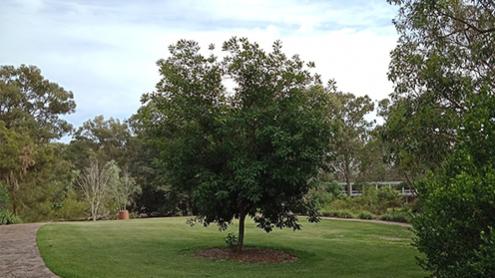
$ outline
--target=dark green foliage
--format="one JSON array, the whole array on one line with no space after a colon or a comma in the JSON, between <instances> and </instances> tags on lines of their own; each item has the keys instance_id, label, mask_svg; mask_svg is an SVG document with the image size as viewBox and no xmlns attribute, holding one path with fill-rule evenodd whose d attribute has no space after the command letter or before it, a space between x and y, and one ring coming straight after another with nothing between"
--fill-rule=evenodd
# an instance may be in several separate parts
<instances>
[{"instance_id":1,"label":"dark green foliage","mask_svg":"<svg viewBox=\"0 0 495 278\"><path fill-rule=\"evenodd\" d=\"M361 211L357 216L358 218L363 219L369 220L374 218L374 215L371 213L367 211Z\"/></svg>"},{"instance_id":2,"label":"dark green foliage","mask_svg":"<svg viewBox=\"0 0 495 278\"><path fill-rule=\"evenodd\" d=\"M414 227L417 237L415 244L426 256L422 262L423 267L432 273L433 277L494 277L493 264L493 243L490 239L495 222L495 161L494 157L495 137L495 99L493 95L495 88L495 7L493 1L417 0L396 0L391 2L399 5L399 14L395 21L400 36L398 45L392 54L389 76L395 85L393 97L394 103L388 111L385 138L391 143L392 155L410 177L422 176L432 170L417 186L420 203L420 214L415 218Z\"/></svg>"},{"instance_id":3,"label":"dark green foliage","mask_svg":"<svg viewBox=\"0 0 495 278\"><path fill-rule=\"evenodd\" d=\"M492 277L495 273L491 271L491 275L484 276L484 269L492 269L493 260L484 266L480 257L492 256L484 251L493 247L493 243L482 236L489 235L495 224L495 173L493 168L477 169L469 155L462 154L450 162L453 167L459 169L454 172L444 170L435 176L431 176L425 181L419 184L419 193L423 203L421 215L415 220L414 225L417 237L416 244L419 250L427 254L427 258L421 264L427 269L432 270L433 274L439 277Z\"/></svg>"},{"instance_id":4,"label":"dark green foliage","mask_svg":"<svg viewBox=\"0 0 495 278\"><path fill-rule=\"evenodd\" d=\"M233 233L228 233L226 237L225 238L225 242L228 248L229 247L231 249L236 249L238 245L239 241L237 235Z\"/></svg>"},{"instance_id":5,"label":"dark green foliage","mask_svg":"<svg viewBox=\"0 0 495 278\"><path fill-rule=\"evenodd\" d=\"M342 197L331 202L326 207L329 209L345 209L355 211L368 211L374 214L380 215L385 213L388 209L399 208L405 205L405 202L397 190L386 188L382 188L376 189L367 185L362 195L354 197Z\"/></svg>"},{"instance_id":6,"label":"dark green foliage","mask_svg":"<svg viewBox=\"0 0 495 278\"><path fill-rule=\"evenodd\" d=\"M479 249L475 254L475 259L473 263L473 268L475 269L475 273L479 274L479 276L484 277L490 277L494 276L495 272L495 264L492 262L495 262L495 232L492 227L488 232L482 232L481 237L482 242Z\"/></svg>"},{"instance_id":7,"label":"dark green foliage","mask_svg":"<svg viewBox=\"0 0 495 278\"><path fill-rule=\"evenodd\" d=\"M364 194L356 198L356 202L362 204L363 207L369 208L371 212L377 213L381 213L385 212L388 208L396 208L401 207L404 203L403 199L399 192L395 189L387 188L383 188L377 189L368 187L364 190Z\"/></svg>"},{"instance_id":8,"label":"dark green foliage","mask_svg":"<svg viewBox=\"0 0 495 278\"><path fill-rule=\"evenodd\" d=\"M235 217L243 221L246 216L254 217L260 228L268 232L277 227L301 228L293 211L303 210L315 217L314 209L305 209L304 196L309 190L309 179L316 175L327 149L331 128L327 117L329 104L328 92L323 89L317 77L312 75L306 68L306 64L296 56L289 58L282 52L280 43L276 41L271 52L266 52L256 44L244 39L233 38L223 44L224 58L220 63L214 55L206 57L201 54L198 44L192 41L180 41L169 48L171 54L169 58L158 62L162 79L157 85L156 92L143 96L143 105L134 119L140 135L149 147L156 150L157 156L152 162L161 172L156 178L165 186L173 186L178 191L189 196L200 221L206 225L216 221L221 228L226 228ZM228 93L221 80L228 77L234 82L234 91ZM241 225L239 237L241 247L243 238Z\"/></svg>"},{"instance_id":9,"label":"dark green foliage","mask_svg":"<svg viewBox=\"0 0 495 278\"><path fill-rule=\"evenodd\" d=\"M404 208L400 209L389 209L383 214L379 216L380 220L396 222L411 223L413 218L413 214L407 209Z\"/></svg>"},{"instance_id":10,"label":"dark green foliage","mask_svg":"<svg viewBox=\"0 0 495 278\"><path fill-rule=\"evenodd\" d=\"M495 124L492 119L495 115L495 99L481 90L480 94L471 96L466 103L468 110L463 121L463 128L458 137L458 148L441 167L418 184L418 190L421 203L421 213L414 222L414 226L417 237L415 243L419 250L427 255L422 264L426 269L431 270L436 277L491 277L495 275L493 264L493 250L492 231L495 226L495 160L493 154L495 135Z\"/></svg>"},{"instance_id":11,"label":"dark green foliage","mask_svg":"<svg viewBox=\"0 0 495 278\"><path fill-rule=\"evenodd\" d=\"M334 182L316 180L311 183L311 187L308 193L305 198L309 201L308 202L314 203L317 208L320 209L337 198L343 196L342 187L338 183Z\"/></svg>"},{"instance_id":12,"label":"dark green foliage","mask_svg":"<svg viewBox=\"0 0 495 278\"><path fill-rule=\"evenodd\" d=\"M7 188L1 182L0 185L0 209L7 209L9 205L9 196Z\"/></svg>"},{"instance_id":13,"label":"dark green foliage","mask_svg":"<svg viewBox=\"0 0 495 278\"><path fill-rule=\"evenodd\" d=\"M0 225L16 224L21 222L19 218L16 215L9 211L5 209L0 209Z\"/></svg>"},{"instance_id":14,"label":"dark green foliage","mask_svg":"<svg viewBox=\"0 0 495 278\"><path fill-rule=\"evenodd\" d=\"M86 121L75 133L71 142L68 150L75 165L79 170L88 166L90 158L95 157L102 163L114 160L120 168L125 169L129 168L129 162L131 158L131 148L130 144L131 138L131 133L128 124L117 119L110 118L106 120L103 116L98 116L93 119Z\"/></svg>"},{"instance_id":15,"label":"dark green foliage","mask_svg":"<svg viewBox=\"0 0 495 278\"><path fill-rule=\"evenodd\" d=\"M453 153L440 169L418 184L418 190L422 205L420 214L415 221L414 225L417 237L416 242L418 249L428 255L422 263L425 268L432 271L437 277L487 277L494 276L493 263L490 259L493 255L492 231L495 226L495 160L493 154L495 135L495 124L492 119L495 115L495 99L482 90L480 94L471 96L466 103L469 111L464 117L463 128L459 135L458 149Z\"/></svg>"}]
</instances>

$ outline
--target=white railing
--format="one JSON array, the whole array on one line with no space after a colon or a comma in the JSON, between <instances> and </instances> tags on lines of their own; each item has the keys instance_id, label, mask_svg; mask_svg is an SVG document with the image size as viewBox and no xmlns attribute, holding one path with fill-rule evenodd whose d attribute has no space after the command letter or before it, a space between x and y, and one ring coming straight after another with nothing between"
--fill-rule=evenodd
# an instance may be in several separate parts
<instances>
[{"instance_id":1,"label":"white railing","mask_svg":"<svg viewBox=\"0 0 495 278\"><path fill-rule=\"evenodd\" d=\"M359 183L362 187L369 186L373 186L377 189L381 187L395 188L398 192L399 191L402 196L411 197L415 196L416 194L414 190L406 186L404 182L400 181L378 181L374 182L363 182ZM352 197L357 196L361 196L362 194L362 190L354 189L353 189L350 196ZM345 189L347 185L347 183L343 182L339 182L338 184L343 187L344 192L348 193ZM352 186L356 183L350 181L350 185Z\"/></svg>"}]
</instances>

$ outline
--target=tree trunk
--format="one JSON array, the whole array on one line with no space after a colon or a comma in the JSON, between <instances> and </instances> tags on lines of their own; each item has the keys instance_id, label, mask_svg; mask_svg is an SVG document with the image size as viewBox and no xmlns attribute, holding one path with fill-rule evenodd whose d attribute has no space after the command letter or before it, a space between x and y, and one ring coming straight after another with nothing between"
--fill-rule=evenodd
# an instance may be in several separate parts
<instances>
[{"instance_id":1,"label":"tree trunk","mask_svg":"<svg viewBox=\"0 0 495 278\"><path fill-rule=\"evenodd\" d=\"M345 175L345 180L347 187L346 185L347 189L347 192L349 196L352 196L352 186L349 179L347 175Z\"/></svg>"},{"instance_id":2,"label":"tree trunk","mask_svg":"<svg viewBox=\"0 0 495 278\"><path fill-rule=\"evenodd\" d=\"M16 191L15 188L12 192L12 213L15 215L17 215L17 200Z\"/></svg>"},{"instance_id":3,"label":"tree trunk","mask_svg":"<svg viewBox=\"0 0 495 278\"><path fill-rule=\"evenodd\" d=\"M9 190L8 188L10 194L12 205L12 213L15 215L17 215L17 191L18 185L17 181L11 172L8 176L7 179L7 183Z\"/></svg>"},{"instance_id":4,"label":"tree trunk","mask_svg":"<svg viewBox=\"0 0 495 278\"><path fill-rule=\"evenodd\" d=\"M96 221L97 215L96 209L94 204L92 204L91 207L92 220L95 221Z\"/></svg>"},{"instance_id":5,"label":"tree trunk","mask_svg":"<svg viewBox=\"0 0 495 278\"><path fill-rule=\"evenodd\" d=\"M348 195L351 196L352 196L352 186L350 180L350 168L349 163L347 157L345 159L345 165L344 174L345 180L347 187Z\"/></svg>"},{"instance_id":6,"label":"tree trunk","mask_svg":"<svg viewBox=\"0 0 495 278\"><path fill-rule=\"evenodd\" d=\"M242 252L244 240L245 221L246 213L242 212L239 217L239 224L238 241L237 250L238 252Z\"/></svg>"},{"instance_id":7,"label":"tree trunk","mask_svg":"<svg viewBox=\"0 0 495 278\"><path fill-rule=\"evenodd\" d=\"M188 215L195 215L195 212L193 203L192 190L189 190L187 194L188 195L187 200L187 204L188 208L186 208Z\"/></svg>"}]
</instances>

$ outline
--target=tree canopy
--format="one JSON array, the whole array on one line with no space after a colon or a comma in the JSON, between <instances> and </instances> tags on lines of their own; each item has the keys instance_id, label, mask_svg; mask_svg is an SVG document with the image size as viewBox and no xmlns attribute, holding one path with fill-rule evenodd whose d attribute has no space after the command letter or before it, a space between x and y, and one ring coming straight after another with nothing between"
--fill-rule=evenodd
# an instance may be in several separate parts
<instances>
[{"instance_id":1,"label":"tree canopy","mask_svg":"<svg viewBox=\"0 0 495 278\"><path fill-rule=\"evenodd\" d=\"M22 130L29 133L32 138L39 142L48 142L49 140L59 138L71 130L71 125L59 116L74 112L75 106L72 92L67 91L56 83L47 80L41 75L41 71L36 66L28 66L22 65L17 68L10 66L0 66L0 121L3 121L6 127L10 129Z\"/></svg>"},{"instance_id":2,"label":"tree canopy","mask_svg":"<svg viewBox=\"0 0 495 278\"><path fill-rule=\"evenodd\" d=\"M493 176L494 163L493 156L494 113L495 65L495 4L491 1L472 1L396 0L391 2L399 6L399 14L395 22L400 36L398 45L392 53L389 75L395 86L392 106L388 109L384 134L390 145L395 158L416 182L421 203L421 212L416 219L414 225L417 237L415 244L426 256L420 263L436 277L491 277L495 275L493 256L495 248L493 228L495 224L493 198L494 181Z\"/></svg>"},{"instance_id":3,"label":"tree canopy","mask_svg":"<svg viewBox=\"0 0 495 278\"><path fill-rule=\"evenodd\" d=\"M214 221L224 228L235 218L240 219L239 242L242 249L245 216L251 216L260 228L268 232L275 227L301 228L294 213L298 210L314 215L303 202L303 196L309 191L308 181L318 170L328 149L328 142L332 127L327 117L329 104L328 95L320 83L318 76L311 74L306 65L298 56L289 58L283 53L281 43L275 42L271 52L266 52L258 44L233 37L222 46L225 57L220 62L215 55L203 56L196 42L182 40L169 47L170 57L158 62L162 79L157 85L156 91L143 97L143 105L138 114L139 123L149 142L161 152L157 162L164 166L166 182L190 193L200 221L206 225ZM228 90L222 80L231 80L234 84L233 90Z\"/></svg>"}]
</instances>

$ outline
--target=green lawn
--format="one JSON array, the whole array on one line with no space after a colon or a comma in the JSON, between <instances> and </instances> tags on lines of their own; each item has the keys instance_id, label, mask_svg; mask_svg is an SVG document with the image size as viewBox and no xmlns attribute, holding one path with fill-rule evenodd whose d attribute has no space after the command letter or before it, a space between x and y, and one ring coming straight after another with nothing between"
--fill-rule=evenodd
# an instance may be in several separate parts
<instances>
[{"instance_id":1,"label":"green lawn","mask_svg":"<svg viewBox=\"0 0 495 278\"><path fill-rule=\"evenodd\" d=\"M252 222L247 223L246 234L246 245L282 249L296 254L299 258L297 262L280 264L253 264L228 261L214 261L194 256L193 252L199 248L224 246L224 238L229 231L219 232L215 225L205 228L199 225L191 227L185 223L187 218L167 218L143 219L125 221L77 222L44 225L38 232L38 244L42 255L49 268L62 277L248 277L252 278L269 277L424 277L425 273L416 265L415 257L417 253L410 244L411 232L405 228L390 225L324 220L316 224L303 222L302 231L280 230L267 234L256 228Z\"/></svg>"}]
</instances>

